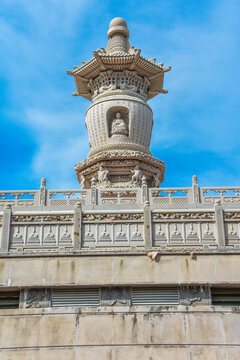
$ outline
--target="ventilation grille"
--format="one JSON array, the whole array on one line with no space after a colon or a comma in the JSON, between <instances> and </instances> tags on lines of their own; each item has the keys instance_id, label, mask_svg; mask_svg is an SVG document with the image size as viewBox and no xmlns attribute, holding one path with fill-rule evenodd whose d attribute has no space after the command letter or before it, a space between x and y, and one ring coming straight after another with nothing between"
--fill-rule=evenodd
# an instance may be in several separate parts
<instances>
[{"instance_id":1,"label":"ventilation grille","mask_svg":"<svg viewBox=\"0 0 240 360\"><path fill-rule=\"evenodd\" d=\"M171 305L179 304L179 295L178 288L145 288L135 287L137 288L132 288L132 305L160 305L173 304Z\"/></svg>"},{"instance_id":2,"label":"ventilation grille","mask_svg":"<svg viewBox=\"0 0 240 360\"><path fill-rule=\"evenodd\" d=\"M52 306L55 307L62 307L83 306L98 306L99 304L99 289L97 288L87 288L83 289L67 289L53 290L52 299Z\"/></svg>"},{"instance_id":3,"label":"ventilation grille","mask_svg":"<svg viewBox=\"0 0 240 360\"><path fill-rule=\"evenodd\" d=\"M238 287L237 289L231 288L213 288L212 291L212 303L213 305L228 306L240 306L240 290Z\"/></svg>"},{"instance_id":4,"label":"ventilation grille","mask_svg":"<svg viewBox=\"0 0 240 360\"><path fill-rule=\"evenodd\" d=\"M19 292L0 292L0 309L15 309L19 308Z\"/></svg>"}]
</instances>

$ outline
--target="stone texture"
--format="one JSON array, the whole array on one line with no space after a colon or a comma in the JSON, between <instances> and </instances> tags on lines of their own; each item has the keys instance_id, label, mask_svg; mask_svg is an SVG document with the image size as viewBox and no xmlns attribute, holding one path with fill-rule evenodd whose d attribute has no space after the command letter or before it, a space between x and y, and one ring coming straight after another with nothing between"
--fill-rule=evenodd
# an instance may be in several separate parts
<instances>
[{"instance_id":1,"label":"stone texture","mask_svg":"<svg viewBox=\"0 0 240 360\"><path fill-rule=\"evenodd\" d=\"M198 255L196 260L191 259L189 255L161 255L157 261L153 261L145 254L143 255L120 255L110 256L106 255L96 256L82 256L80 257L68 255L67 257L58 256L50 257L37 257L25 258L20 256L6 259L4 257L0 258L0 286L23 287L48 286L64 286L75 285L96 286L144 284L172 285L179 284L221 284L231 283L236 285L240 283L239 279L240 265L238 254L230 254Z\"/></svg>"},{"instance_id":2,"label":"stone texture","mask_svg":"<svg viewBox=\"0 0 240 360\"><path fill-rule=\"evenodd\" d=\"M212 307L197 307L171 307L160 312L158 307L143 307L122 311L120 307L114 309L110 307L104 307L97 310L93 308L83 308L80 312L77 308L41 309L2 310L0 316L0 329L1 333L0 346L2 350L0 354L0 359L32 359L45 359L66 358L75 360L79 356L91 359L98 358L105 359L121 359L125 358L134 359L138 358L143 359L173 359L200 360L205 358L214 359L238 359L240 348L238 338L240 322L240 314L237 309L223 308L216 310Z\"/></svg>"}]
</instances>

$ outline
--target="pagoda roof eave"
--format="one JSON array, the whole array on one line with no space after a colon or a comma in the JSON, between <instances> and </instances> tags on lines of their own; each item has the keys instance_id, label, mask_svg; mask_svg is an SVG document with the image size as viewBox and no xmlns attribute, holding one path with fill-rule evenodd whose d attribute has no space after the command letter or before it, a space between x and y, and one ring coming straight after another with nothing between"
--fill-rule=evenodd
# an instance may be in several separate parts
<instances>
[{"instance_id":1,"label":"pagoda roof eave","mask_svg":"<svg viewBox=\"0 0 240 360\"><path fill-rule=\"evenodd\" d=\"M74 76L75 83L77 91L72 94L81 96L91 101L91 97L89 89L87 85L89 80L98 76L100 72L105 71L111 70L120 71L127 70L136 71L139 75L147 78L150 82L150 87L148 96L148 100L160 93L166 93L167 91L162 89L164 76L164 73L171 70L171 67L164 68L161 66L153 63L154 60L150 61L140 56L140 50L133 55L119 55L115 56L111 55L101 55L96 51L94 51L94 57L80 67L76 67L73 71L67 71L67 74Z\"/></svg>"}]
</instances>

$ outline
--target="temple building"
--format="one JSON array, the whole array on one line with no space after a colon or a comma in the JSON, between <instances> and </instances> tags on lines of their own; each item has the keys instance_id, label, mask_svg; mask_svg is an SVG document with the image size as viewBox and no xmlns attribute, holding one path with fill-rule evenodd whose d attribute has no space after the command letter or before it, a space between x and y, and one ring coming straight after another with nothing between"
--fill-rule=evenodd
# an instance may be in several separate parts
<instances>
[{"instance_id":1,"label":"temple building","mask_svg":"<svg viewBox=\"0 0 240 360\"><path fill-rule=\"evenodd\" d=\"M191 187L163 188L165 164L150 153L151 134L154 130L153 113L147 101L160 94L168 94L163 88L164 74L172 69L141 55L141 50L130 45L127 23L121 18L114 18L109 25L107 47L93 51L93 58L66 72L74 78L76 90L72 94L92 101L85 116L90 148L89 155L74 166L79 185L78 189L49 190L43 178L39 190L0 191L0 360L7 360L66 360L86 359L117 360L134 359L165 360L240 359L240 187L199 187L197 177L193 175Z\"/></svg>"}]
</instances>

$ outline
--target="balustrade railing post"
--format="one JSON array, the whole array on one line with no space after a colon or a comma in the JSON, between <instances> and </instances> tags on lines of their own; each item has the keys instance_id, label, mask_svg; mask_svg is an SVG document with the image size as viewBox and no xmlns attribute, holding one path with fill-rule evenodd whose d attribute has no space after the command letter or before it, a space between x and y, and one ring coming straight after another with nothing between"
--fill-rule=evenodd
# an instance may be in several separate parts
<instances>
[{"instance_id":1,"label":"balustrade railing post","mask_svg":"<svg viewBox=\"0 0 240 360\"><path fill-rule=\"evenodd\" d=\"M91 205L97 205L97 194L96 179L93 177L91 181L90 198Z\"/></svg>"},{"instance_id":2,"label":"balustrade railing post","mask_svg":"<svg viewBox=\"0 0 240 360\"><path fill-rule=\"evenodd\" d=\"M43 178L42 177L41 182L39 197L39 205L42 206L46 206L47 202L47 195L46 184L46 180L47 179Z\"/></svg>"},{"instance_id":3,"label":"balustrade railing post","mask_svg":"<svg viewBox=\"0 0 240 360\"><path fill-rule=\"evenodd\" d=\"M75 204L74 211L74 226L73 241L73 245L74 249L80 249L81 247L82 229L82 206L80 202L79 202Z\"/></svg>"},{"instance_id":4,"label":"balustrade railing post","mask_svg":"<svg viewBox=\"0 0 240 360\"><path fill-rule=\"evenodd\" d=\"M216 237L219 249L220 248L225 248L226 244L225 237L225 232L224 223L223 210L221 204L221 200L216 200L214 205L215 215L216 236Z\"/></svg>"},{"instance_id":5,"label":"balustrade railing post","mask_svg":"<svg viewBox=\"0 0 240 360\"><path fill-rule=\"evenodd\" d=\"M152 227L151 210L149 201L145 201L144 206L144 238L145 246L147 249L151 249L152 247Z\"/></svg>"},{"instance_id":6,"label":"balustrade railing post","mask_svg":"<svg viewBox=\"0 0 240 360\"><path fill-rule=\"evenodd\" d=\"M148 193L148 189L146 176L143 176L142 179L141 192L142 190L142 200L143 204L147 201L149 201Z\"/></svg>"},{"instance_id":7,"label":"balustrade railing post","mask_svg":"<svg viewBox=\"0 0 240 360\"><path fill-rule=\"evenodd\" d=\"M199 193L198 180L196 175L193 175L192 178L192 200L193 204L198 205L199 203Z\"/></svg>"},{"instance_id":8,"label":"balustrade railing post","mask_svg":"<svg viewBox=\"0 0 240 360\"><path fill-rule=\"evenodd\" d=\"M11 219L12 211L11 204L6 204L3 211L3 216L2 233L0 247L0 251L4 252L8 252L9 248L10 238L10 233Z\"/></svg>"}]
</instances>

